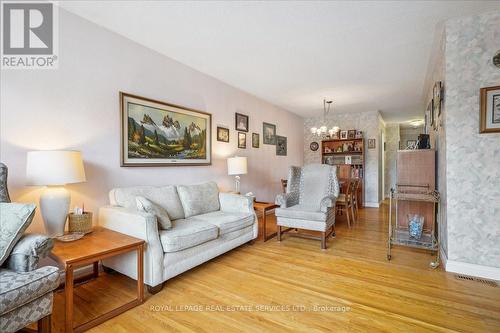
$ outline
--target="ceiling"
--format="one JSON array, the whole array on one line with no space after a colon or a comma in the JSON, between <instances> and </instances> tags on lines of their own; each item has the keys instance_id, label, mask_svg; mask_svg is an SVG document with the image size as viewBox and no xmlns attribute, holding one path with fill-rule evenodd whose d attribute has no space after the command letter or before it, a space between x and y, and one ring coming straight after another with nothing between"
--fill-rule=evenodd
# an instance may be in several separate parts
<instances>
[{"instance_id":1,"label":"ceiling","mask_svg":"<svg viewBox=\"0 0 500 333\"><path fill-rule=\"evenodd\" d=\"M334 99L334 112L380 111L387 123L423 117L425 80L437 31L444 20L500 8L500 1L365 1L285 2L281 1L251 2L92 1L59 2L61 7L178 61L304 117L322 115L322 98Z\"/></svg>"}]
</instances>

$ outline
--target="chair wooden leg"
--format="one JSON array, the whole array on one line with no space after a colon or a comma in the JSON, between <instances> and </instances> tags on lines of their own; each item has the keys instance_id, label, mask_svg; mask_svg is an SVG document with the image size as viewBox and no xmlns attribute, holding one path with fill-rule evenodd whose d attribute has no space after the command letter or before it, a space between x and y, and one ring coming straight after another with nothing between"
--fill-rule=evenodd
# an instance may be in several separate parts
<instances>
[{"instance_id":1,"label":"chair wooden leg","mask_svg":"<svg viewBox=\"0 0 500 333\"><path fill-rule=\"evenodd\" d=\"M322 232L321 235L321 249L326 249L326 232Z\"/></svg>"},{"instance_id":2,"label":"chair wooden leg","mask_svg":"<svg viewBox=\"0 0 500 333\"><path fill-rule=\"evenodd\" d=\"M277 241L280 242L281 242L281 227L279 224L277 227Z\"/></svg>"},{"instance_id":3,"label":"chair wooden leg","mask_svg":"<svg viewBox=\"0 0 500 333\"><path fill-rule=\"evenodd\" d=\"M44 317L39 320L38 319L37 328L38 333L50 333L51 331L51 315L47 315L49 316Z\"/></svg>"},{"instance_id":4,"label":"chair wooden leg","mask_svg":"<svg viewBox=\"0 0 500 333\"><path fill-rule=\"evenodd\" d=\"M351 202L351 208L350 206L351 210L351 214L353 219L353 223L356 223L357 221L357 219L355 215L354 214L354 206Z\"/></svg>"},{"instance_id":5,"label":"chair wooden leg","mask_svg":"<svg viewBox=\"0 0 500 333\"><path fill-rule=\"evenodd\" d=\"M332 238L335 238L336 234L335 229L335 223L332 227L332 233L331 234Z\"/></svg>"},{"instance_id":6,"label":"chair wooden leg","mask_svg":"<svg viewBox=\"0 0 500 333\"><path fill-rule=\"evenodd\" d=\"M345 211L347 219L348 225L349 230L351 228L351 224L349 215L349 211L347 206L345 206Z\"/></svg>"}]
</instances>

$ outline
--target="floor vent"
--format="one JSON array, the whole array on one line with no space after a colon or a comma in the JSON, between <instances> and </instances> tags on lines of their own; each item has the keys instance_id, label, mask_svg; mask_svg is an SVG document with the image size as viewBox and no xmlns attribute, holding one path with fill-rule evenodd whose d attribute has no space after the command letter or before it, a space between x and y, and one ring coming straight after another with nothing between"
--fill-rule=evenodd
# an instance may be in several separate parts
<instances>
[{"instance_id":1,"label":"floor vent","mask_svg":"<svg viewBox=\"0 0 500 333\"><path fill-rule=\"evenodd\" d=\"M470 281L478 282L492 287L498 287L498 285L496 281L490 280L474 277L465 275L455 275L456 279Z\"/></svg>"}]
</instances>

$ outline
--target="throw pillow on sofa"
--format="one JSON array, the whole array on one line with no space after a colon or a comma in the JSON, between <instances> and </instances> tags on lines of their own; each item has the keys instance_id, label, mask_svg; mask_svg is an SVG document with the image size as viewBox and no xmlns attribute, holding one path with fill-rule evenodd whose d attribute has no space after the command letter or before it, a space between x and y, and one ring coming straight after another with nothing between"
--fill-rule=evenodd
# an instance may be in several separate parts
<instances>
[{"instance_id":1,"label":"throw pillow on sofa","mask_svg":"<svg viewBox=\"0 0 500 333\"><path fill-rule=\"evenodd\" d=\"M20 239L31 222L34 216L36 205L34 204L8 203L0 203L0 266L6 261L16 243Z\"/></svg>"},{"instance_id":2,"label":"throw pillow on sofa","mask_svg":"<svg viewBox=\"0 0 500 333\"><path fill-rule=\"evenodd\" d=\"M171 228L172 224L167 212L165 209L146 198L141 196L136 196L137 210L150 213L156 216L160 229L166 230Z\"/></svg>"},{"instance_id":3,"label":"throw pillow on sofa","mask_svg":"<svg viewBox=\"0 0 500 333\"><path fill-rule=\"evenodd\" d=\"M185 186L187 185L180 185L176 187L185 213L185 219L193 216L220 210L219 197L219 191L216 182L209 182L202 184Z\"/></svg>"}]
</instances>

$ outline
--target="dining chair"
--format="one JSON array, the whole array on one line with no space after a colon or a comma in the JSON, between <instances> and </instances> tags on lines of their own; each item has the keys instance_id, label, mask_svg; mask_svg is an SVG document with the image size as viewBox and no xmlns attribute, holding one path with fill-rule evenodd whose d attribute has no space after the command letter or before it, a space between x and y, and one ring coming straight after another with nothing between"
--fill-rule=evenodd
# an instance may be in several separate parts
<instances>
[{"instance_id":1,"label":"dining chair","mask_svg":"<svg viewBox=\"0 0 500 333\"><path fill-rule=\"evenodd\" d=\"M346 193L341 193L337 198L336 202L336 206L340 213L345 212L347 220L348 226L350 229L351 225L351 218L352 216L353 222L355 222L354 218L353 197L353 193L356 185L355 183L355 179L348 179L346 187ZM349 209L351 212L351 216L349 216Z\"/></svg>"},{"instance_id":2,"label":"dining chair","mask_svg":"<svg viewBox=\"0 0 500 333\"><path fill-rule=\"evenodd\" d=\"M355 214L355 221L357 222L359 218L358 196L359 189L360 183L361 183L359 178L355 178L355 184L354 189L352 194L353 206Z\"/></svg>"}]
</instances>

